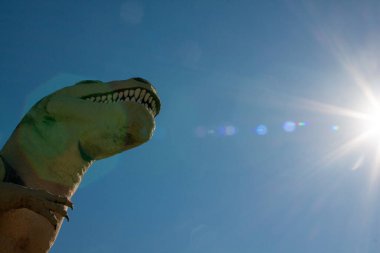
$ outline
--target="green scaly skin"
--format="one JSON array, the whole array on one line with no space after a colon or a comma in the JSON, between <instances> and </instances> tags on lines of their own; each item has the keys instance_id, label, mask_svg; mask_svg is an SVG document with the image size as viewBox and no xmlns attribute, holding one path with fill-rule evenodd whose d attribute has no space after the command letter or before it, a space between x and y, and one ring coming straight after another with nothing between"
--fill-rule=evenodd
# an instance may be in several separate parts
<instances>
[{"instance_id":1,"label":"green scaly skin","mask_svg":"<svg viewBox=\"0 0 380 253\"><path fill-rule=\"evenodd\" d=\"M65 216L68 220L67 208L72 206L70 199L75 192L85 172L95 160L103 159L145 143L151 138L155 128L155 117L160 109L160 102L157 94L152 85L140 77L126 80L105 83L98 81L83 81L69 87L64 88L42 99L26 114L2 149L1 155L16 171L25 183L25 186L4 182L0 182L0 243L2 251L18 253L24 252L33 253L48 252L56 238ZM4 163L0 159L0 179L4 179L6 174ZM96 98L106 96L106 101L97 101Z\"/></svg>"}]
</instances>

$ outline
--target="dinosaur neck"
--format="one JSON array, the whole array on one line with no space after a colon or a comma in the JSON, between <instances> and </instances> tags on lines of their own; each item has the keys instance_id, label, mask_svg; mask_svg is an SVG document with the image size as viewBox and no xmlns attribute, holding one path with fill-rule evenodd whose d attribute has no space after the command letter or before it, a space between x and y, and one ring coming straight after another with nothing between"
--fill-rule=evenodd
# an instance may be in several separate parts
<instances>
[{"instance_id":1,"label":"dinosaur neck","mask_svg":"<svg viewBox=\"0 0 380 253\"><path fill-rule=\"evenodd\" d=\"M2 159L0 159L0 181L3 181L6 175L6 171L5 164L4 164Z\"/></svg>"},{"instance_id":2,"label":"dinosaur neck","mask_svg":"<svg viewBox=\"0 0 380 253\"><path fill-rule=\"evenodd\" d=\"M43 188L53 193L68 196L72 196L76 190L80 182L83 175L92 163L81 154L78 142L74 140L75 135L71 139L66 137L64 144L60 143L61 140L56 138L49 138L50 136L41 135L41 133L30 127L20 125L13 133L1 151L1 155L7 163L17 174L27 186L32 187ZM54 140L52 143L50 140Z\"/></svg>"},{"instance_id":3,"label":"dinosaur neck","mask_svg":"<svg viewBox=\"0 0 380 253\"><path fill-rule=\"evenodd\" d=\"M4 157L0 155L0 158L2 166L2 170L5 171L2 182L12 183L20 185L25 186L25 182L23 180L14 168L8 163Z\"/></svg>"}]
</instances>

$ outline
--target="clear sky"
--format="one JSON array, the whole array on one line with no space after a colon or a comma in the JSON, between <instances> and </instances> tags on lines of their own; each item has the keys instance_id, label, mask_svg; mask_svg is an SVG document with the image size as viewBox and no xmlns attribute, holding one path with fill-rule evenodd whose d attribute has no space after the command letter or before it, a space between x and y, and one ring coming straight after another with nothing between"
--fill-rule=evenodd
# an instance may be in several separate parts
<instances>
[{"instance_id":1,"label":"clear sky","mask_svg":"<svg viewBox=\"0 0 380 253\"><path fill-rule=\"evenodd\" d=\"M374 118L361 117L356 111L366 112L376 104L380 78L380 1L254 1L250 0L106 1L24 1L0 1L0 99L0 143L4 143L27 109L41 97L58 88L86 79L109 81L139 76L147 79L155 85L162 100L162 108L157 120L157 132L149 143L109 159L99 161L88 171L80 188L73 198L75 209L70 211L71 223L65 223L51 252L207 253L289 252L293 253L380 252L380 185L377 152L380 136L371 132L366 138L362 136L372 127L380 127Z\"/></svg>"}]
</instances>

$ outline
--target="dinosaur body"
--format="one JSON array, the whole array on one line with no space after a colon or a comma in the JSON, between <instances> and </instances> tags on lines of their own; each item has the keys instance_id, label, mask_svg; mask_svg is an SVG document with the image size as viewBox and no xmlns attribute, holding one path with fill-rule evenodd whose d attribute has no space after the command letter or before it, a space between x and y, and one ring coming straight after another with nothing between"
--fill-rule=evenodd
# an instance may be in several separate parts
<instances>
[{"instance_id":1,"label":"dinosaur body","mask_svg":"<svg viewBox=\"0 0 380 253\"><path fill-rule=\"evenodd\" d=\"M23 252L34 253L48 252L54 242L65 216L68 220L67 207L73 207L69 199L75 192L84 174L94 161L105 158L137 146L149 140L153 133L155 126L154 117L158 114L160 107L160 102L154 88L145 80L138 77L124 81L116 81L105 83L97 81L84 81L72 86L60 90L40 100L24 117L2 149L0 163L0 177L3 181L0 185L0 253L9 252L19 253Z\"/></svg>"}]
</instances>

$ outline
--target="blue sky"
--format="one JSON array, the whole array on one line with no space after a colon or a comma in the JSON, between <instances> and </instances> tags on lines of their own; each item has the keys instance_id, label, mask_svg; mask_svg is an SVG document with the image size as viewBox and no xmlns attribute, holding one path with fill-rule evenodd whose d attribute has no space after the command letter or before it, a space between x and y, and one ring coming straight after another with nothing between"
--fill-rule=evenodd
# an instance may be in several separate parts
<instances>
[{"instance_id":1,"label":"blue sky","mask_svg":"<svg viewBox=\"0 0 380 253\"><path fill-rule=\"evenodd\" d=\"M379 91L379 49L380 7L377 1L230 1L226 0L166 1L15 1L0 1L0 56L1 111L0 142L4 143L27 109L41 97L56 89L83 79L114 80L140 76L149 80L156 86L162 101L162 110L157 119L157 132L149 143L114 157L97 162L87 173L80 188L74 197L75 210L70 212L70 223L65 223L51 252L140 252L174 253L323 252L378 252L380 247L379 188L376 159L376 150L380 136L374 135L348 146L343 145L363 133L373 122L350 116L353 111L366 111L372 94L375 98ZM266 131L255 131L260 124Z\"/></svg>"}]
</instances>

